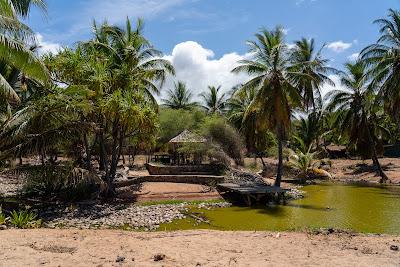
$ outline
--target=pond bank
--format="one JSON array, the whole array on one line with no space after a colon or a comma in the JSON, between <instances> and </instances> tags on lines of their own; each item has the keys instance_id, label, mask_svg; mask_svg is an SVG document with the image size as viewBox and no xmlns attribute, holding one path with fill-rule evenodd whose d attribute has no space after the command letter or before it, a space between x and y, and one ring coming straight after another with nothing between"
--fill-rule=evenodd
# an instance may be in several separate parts
<instances>
[{"instance_id":1,"label":"pond bank","mask_svg":"<svg viewBox=\"0 0 400 267\"><path fill-rule=\"evenodd\" d=\"M346 233L318 234L302 232L247 232L193 231L139 233L135 232L111 230L94 230L39 229L35 230L10 230L2 231L0 237L0 262L6 266L121 266L196 266L398 266L400 262L400 252L394 249L400 245L400 240L399 236L350 234Z\"/></svg>"}]
</instances>

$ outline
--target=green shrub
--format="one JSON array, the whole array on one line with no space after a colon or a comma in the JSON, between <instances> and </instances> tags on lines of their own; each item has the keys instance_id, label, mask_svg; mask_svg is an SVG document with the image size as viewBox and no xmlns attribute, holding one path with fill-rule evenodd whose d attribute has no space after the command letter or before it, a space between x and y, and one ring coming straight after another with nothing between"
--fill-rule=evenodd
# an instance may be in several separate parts
<instances>
[{"instance_id":1,"label":"green shrub","mask_svg":"<svg viewBox=\"0 0 400 267\"><path fill-rule=\"evenodd\" d=\"M160 146L165 144L171 139L181 133L184 129L193 130L199 126L206 116L204 112L195 109L190 111L186 110L165 109L161 109L159 116L159 128L160 130L159 135L158 142Z\"/></svg>"},{"instance_id":2,"label":"green shrub","mask_svg":"<svg viewBox=\"0 0 400 267\"><path fill-rule=\"evenodd\" d=\"M31 211L27 210L16 212L18 211L12 211L10 215L10 223L17 228L25 229L28 228L36 228L40 227L42 223L41 219L37 219L37 215L35 214Z\"/></svg>"},{"instance_id":3,"label":"green shrub","mask_svg":"<svg viewBox=\"0 0 400 267\"><path fill-rule=\"evenodd\" d=\"M66 201L73 201L89 199L97 197L103 187L103 182L97 175L87 170L75 167L67 164L68 165L59 165L31 166L16 170L19 174L25 178L25 184L22 191L23 195L34 197L54 198Z\"/></svg>"},{"instance_id":4,"label":"green shrub","mask_svg":"<svg viewBox=\"0 0 400 267\"><path fill-rule=\"evenodd\" d=\"M3 212L2 213L2 209L0 206L0 225L5 225L7 223L8 219L8 216L7 218Z\"/></svg>"},{"instance_id":5,"label":"green shrub","mask_svg":"<svg viewBox=\"0 0 400 267\"><path fill-rule=\"evenodd\" d=\"M201 132L203 136L204 136L215 145L214 148L216 149L215 153L216 155L218 151L218 147L221 149L220 154L225 154L234 160L237 165L243 165L243 154L244 146L242 138L239 132L232 126L223 118L219 116L213 116L205 119L205 120L201 127Z\"/></svg>"}]
</instances>

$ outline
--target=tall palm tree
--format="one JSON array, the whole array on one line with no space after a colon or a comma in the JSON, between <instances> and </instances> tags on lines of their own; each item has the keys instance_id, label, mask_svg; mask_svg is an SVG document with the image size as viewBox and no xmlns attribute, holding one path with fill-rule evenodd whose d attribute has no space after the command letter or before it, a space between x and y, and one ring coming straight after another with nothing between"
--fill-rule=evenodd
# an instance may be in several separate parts
<instances>
[{"instance_id":1,"label":"tall palm tree","mask_svg":"<svg viewBox=\"0 0 400 267\"><path fill-rule=\"evenodd\" d=\"M365 48L361 53L361 58L367 62L368 66L372 67L370 73L373 77L373 85L379 89L379 99L383 100L385 109L396 121L399 129L400 129L400 11L389 9L388 18L380 19L373 22L380 25L380 31L381 35L377 42Z\"/></svg>"},{"instance_id":2,"label":"tall palm tree","mask_svg":"<svg viewBox=\"0 0 400 267\"><path fill-rule=\"evenodd\" d=\"M208 86L208 92L205 92L199 95L202 97L204 103L203 106L206 111L210 114L221 114L224 112L225 104L225 93L221 94L222 95L219 94L221 87L221 86L216 87L214 86Z\"/></svg>"},{"instance_id":3,"label":"tall palm tree","mask_svg":"<svg viewBox=\"0 0 400 267\"><path fill-rule=\"evenodd\" d=\"M243 86L248 87L253 87L257 89L257 93L247 113L248 114L256 114L257 127L262 131L269 129L273 130L278 139L278 165L275 186L280 186L283 168L283 142L287 139L289 131L291 127L291 117L293 109L301 106L301 96L297 86L303 76L299 73L293 70L293 65L291 61L291 54L285 41L282 27L278 27L271 31L264 29L255 35L257 41L248 41L249 51L253 58L239 61L240 65L232 70L235 73L239 73L244 72L249 74L253 77Z\"/></svg>"},{"instance_id":4,"label":"tall palm tree","mask_svg":"<svg viewBox=\"0 0 400 267\"><path fill-rule=\"evenodd\" d=\"M314 39L309 39L303 38L300 40L295 42L292 55L293 67L292 71L300 72L304 75L297 87L300 91L304 104L307 109L311 107L314 109L322 106L322 99L320 89L323 84L329 84L334 86L333 81L327 76L330 74L338 74L337 70L328 66L329 60L322 57L322 51L323 47L318 50L316 50Z\"/></svg>"},{"instance_id":5,"label":"tall palm tree","mask_svg":"<svg viewBox=\"0 0 400 267\"><path fill-rule=\"evenodd\" d=\"M151 111L155 112L159 107L153 94L159 94L159 89L163 84L168 74L174 74L174 69L170 62L161 58L162 53L151 46L150 42L143 36L144 22L138 18L136 25L132 26L131 22L127 17L125 28L104 24L99 28L94 24L95 39L83 45L93 54L96 49L101 55L95 55L94 59L98 64L105 60L106 64L99 68L100 72L94 71L91 67L88 72L97 74L91 77L98 81L102 89L95 89L103 95L99 100L100 111L99 128L106 129L108 124L111 129L112 148L110 164L106 163L106 181L111 188L112 182L116 174L117 163L121 153L124 141L131 133L135 133L151 127L139 127L154 118ZM105 134L101 131L99 141L102 153L106 153L105 144ZM139 114L139 110L141 115L136 116L134 121L127 114ZM151 104L152 108L147 107Z\"/></svg>"},{"instance_id":6,"label":"tall palm tree","mask_svg":"<svg viewBox=\"0 0 400 267\"><path fill-rule=\"evenodd\" d=\"M369 87L369 80L367 74L367 70L365 62L361 61L354 63L346 63L347 74L341 74L341 83L346 86L346 90L336 90L332 91L326 96L329 101L328 109L337 111L340 114L337 118L336 124L340 127L341 130L349 136L349 140L351 144L355 145L356 149L370 156L377 170L377 174L381 176L381 183L387 182L388 178L382 169L377 156L376 148L378 139L377 134L378 128L376 122L374 106L374 98L375 96Z\"/></svg>"},{"instance_id":7,"label":"tall palm tree","mask_svg":"<svg viewBox=\"0 0 400 267\"><path fill-rule=\"evenodd\" d=\"M5 76L5 71L9 66L14 67L21 71L26 75L43 82L48 80L48 73L44 65L29 48L26 43L34 41L34 34L29 27L19 21L19 18L26 18L32 6L37 6L45 11L46 7L45 1L41 0L0 0L0 67L3 71L0 72L0 97L8 102L16 103L20 101L19 97Z\"/></svg>"},{"instance_id":8,"label":"tall palm tree","mask_svg":"<svg viewBox=\"0 0 400 267\"><path fill-rule=\"evenodd\" d=\"M107 37L111 37L111 44L105 43L98 43L102 46L106 48L112 57L112 63L116 65L112 68L119 70L115 72L117 80L124 81L126 89L142 90L148 98L152 100L155 106L157 106L157 102L153 94L159 95L159 90L165 81L168 74L175 74L174 68L169 61L161 58L162 53L154 48L150 43L143 35L144 23L142 19L138 19L134 28L131 22L127 17L125 28L121 28L116 26L103 25L102 29ZM122 87L119 83L115 86ZM92 43L96 44L96 41Z\"/></svg>"},{"instance_id":9,"label":"tall palm tree","mask_svg":"<svg viewBox=\"0 0 400 267\"><path fill-rule=\"evenodd\" d=\"M193 95L191 91L187 89L186 85L183 81L178 81L178 82L174 84L174 89L171 89L167 91L168 98L167 99L163 99L163 105L170 108L175 109L183 109L187 110L191 109L196 106L197 106L197 102L193 102L192 99Z\"/></svg>"}]
</instances>

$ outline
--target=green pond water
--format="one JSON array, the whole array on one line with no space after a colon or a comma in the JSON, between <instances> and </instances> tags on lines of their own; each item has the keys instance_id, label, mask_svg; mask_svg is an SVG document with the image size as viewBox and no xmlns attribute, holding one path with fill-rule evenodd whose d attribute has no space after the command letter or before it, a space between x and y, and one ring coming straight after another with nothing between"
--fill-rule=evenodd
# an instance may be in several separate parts
<instances>
[{"instance_id":1,"label":"green pond water","mask_svg":"<svg viewBox=\"0 0 400 267\"><path fill-rule=\"evenodd\" d=\"M391 186L383 187L378 187L355 185L326 184L305 186L302 190L306 192L305 198L288 202L286 205L277 205L258 207L242 207L234 206L227 208L218 208L210 210L201 209L192 209L198 215L206 217L210 223L196 224L194 219L184 219L161 225L160 230L206 229L227 230L260 230L281 231L320 228L332 228L352 230L358 232L400 234L400 187Z\"/></svg>"}]
</instances>

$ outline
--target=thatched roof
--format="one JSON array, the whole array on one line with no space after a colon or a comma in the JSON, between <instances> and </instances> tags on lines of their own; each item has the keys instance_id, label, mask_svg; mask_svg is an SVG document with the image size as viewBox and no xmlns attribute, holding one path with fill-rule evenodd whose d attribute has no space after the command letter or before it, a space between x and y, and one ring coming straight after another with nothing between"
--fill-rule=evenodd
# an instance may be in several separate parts
<instances>
[{"instance_id":1,"label":"thatched roof","mask_svg":"<svg viewBox=\"0 0 400 267\"><path fill-rule=\"evenodd\" d=\"M206 139L198 135L193 133L188 130L185 130L178 135L170 140L169 143L202 143L206 142Z\"/></svg>"}]
</instances>

